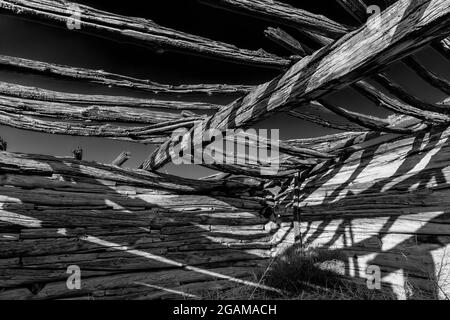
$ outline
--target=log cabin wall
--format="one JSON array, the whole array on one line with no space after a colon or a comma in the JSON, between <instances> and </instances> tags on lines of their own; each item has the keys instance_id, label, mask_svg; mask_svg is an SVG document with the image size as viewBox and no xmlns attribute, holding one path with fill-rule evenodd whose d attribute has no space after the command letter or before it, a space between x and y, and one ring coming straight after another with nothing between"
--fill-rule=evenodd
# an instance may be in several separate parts
<instances>
[{"instance_id":1,"label":"log cabin wall","mask_svg":"<svg viewBox=\"0 0 450 320\"><path fill-rule=\"evenodd\" d=\"M46 156L0 152L0 246L0 299L45 299L66 298L89 299L136 298L194 298L208 291L224 290L243 285L257 286L254 269L263 266L280 239L276 238L280 233L272 229L273 224L262 215L266 206L259 196L263 190L259 187L231 181L197 181L82 161ZM81 269L81 290L69 290L66 283L70 275L66 272L71 265Z\"/></svg>"},{"instance_id":2,"label":"log cabin wall","mask_svg":"<svg viewBox=\"0 0 450 320\"><path fill-rule=\"evenodd\" d=\"M380 267L385 290L392 290L401 298L413 297L417 289L429 291L443 298L448 298L450 290L449 273L450 232L448 225L450 221L449 203L450 195L450 167L448 161L450 154L449 128L438 128L406 138L394 135L374 136L367 135L362 143L356 144L364 148L338 160L335 165L319 168L300 185L300 198L292 203L293 193L280 204L279 212L289 203L300 207L300 213L296 220L298 224L297 241L302 240L303 246L334 250L343 254L345 265L345 276L358 278L364 281L368 277L367 268L372 265ZM292 230L288 242L293 243L295 234ZM284 215L292 216L292 210L285 210Z\"/></svg>"}]
</instances>

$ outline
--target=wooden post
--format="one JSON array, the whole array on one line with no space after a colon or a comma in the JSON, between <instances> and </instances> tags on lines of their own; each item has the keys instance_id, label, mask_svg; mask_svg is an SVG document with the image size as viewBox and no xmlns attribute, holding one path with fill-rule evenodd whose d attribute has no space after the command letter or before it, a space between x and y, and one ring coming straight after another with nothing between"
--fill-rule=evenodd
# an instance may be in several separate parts
<instances>
[{"instance_id":1,"label":"wooden post","mask_svg":"<svg viewBox=\"0 0 450 320\"><path fill-rule=\"evenodd\" d=\"M6 151L7 149L7 142L5 141L1 138L0 139L0 151Z\"/></svg>"},{"instance_id":2,"label":"wooden post","mask_svg":"<svg viewBox=\"0 0 450 320\"><path fill-rule=\"evenodd\" d=\"M131 153L129 152L122 152L113 160L111 164L119 167L123 165L126 161L130 159Z\"/></svg>"},{"instance_id":3,"label":"wooden post","mask_svg":"<svg viewBox=\"0 0 450 320\"><path fill-rule=\"evenodd\" d=\"M72 150L72 154L73 152L74 159L78 160L82 160L83 158L83 152L82 148L78 146L76 149Z\"/></svg>"}]
</instances>

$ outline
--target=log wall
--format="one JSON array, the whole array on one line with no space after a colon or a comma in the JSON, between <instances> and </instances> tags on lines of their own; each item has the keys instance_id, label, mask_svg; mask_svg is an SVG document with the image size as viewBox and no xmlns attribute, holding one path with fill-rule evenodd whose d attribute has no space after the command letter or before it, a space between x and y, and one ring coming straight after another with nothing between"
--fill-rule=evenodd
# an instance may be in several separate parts
<instances>
[{"instance_id":1,"label":"log wall","mask_svg":"<svg viewBox=\"0 0 450 320\"><path fill-rule=\"evenodd\" d=\"M248 281L248 285L256 285L253 270L265 264L277 241L276 232L262 215L266 204L259 199L262 189L256 184L247 184L238 181L232 182L197 181L150 173L142 170L123 169L116 166L43 156L0 152L0 299L36 299L75 298L79 299L140 298L146 299L195 297L203 295L205 290L216 291L241 286ZM81 269L81 289L70 290L66 284L70 274L66 272L71 265Z\"/></svg>"}]
</instances>

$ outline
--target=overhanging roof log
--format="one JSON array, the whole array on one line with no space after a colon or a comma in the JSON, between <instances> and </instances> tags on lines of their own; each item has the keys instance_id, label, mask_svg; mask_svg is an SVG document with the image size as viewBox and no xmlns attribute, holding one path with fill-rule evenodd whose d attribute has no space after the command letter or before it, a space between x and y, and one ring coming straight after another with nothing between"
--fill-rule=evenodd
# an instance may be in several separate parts
<instances>
[{"instance_id":1,"label":"overhanging roof log","mask_svg":"<svg viewBox=\"0 0 450 320\"><path fill-rule=\"evenodd\" d=\"M356 31L340 39L333 44L323 48L311 56L305 57L294 65L283 75L257 87L245 97L239 99L227 106L220 109L216 114L205 121L202 127L222 129L247 126L254 123L273 112L289 109L320 97L328 93L360 80L371 73L379 71L387 65L404 57L436 39L440 39L447 36L450 32L450 9L448 5L448 0L428 0L424 1L400 0L380 15L377 26L373 26L374 21L370 21ZM143 168L156 170L171 160L168 151L171 141L165 141L143 164Z\"/></svg>"}]
</instances>

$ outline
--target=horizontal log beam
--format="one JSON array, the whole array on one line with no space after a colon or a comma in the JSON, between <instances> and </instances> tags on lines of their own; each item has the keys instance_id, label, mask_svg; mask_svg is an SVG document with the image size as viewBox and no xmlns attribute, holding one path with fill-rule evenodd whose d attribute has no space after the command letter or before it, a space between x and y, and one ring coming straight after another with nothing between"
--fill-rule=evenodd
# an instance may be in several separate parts
<instances>
[{"instance_id":1,"label":"horizontal log beam","mask_svg":"<svg viewBox=\"0 0 450 320\"><path fill-rule=\"evenodd\" d=\"M146 80L108 72L101 70L96 70L81 68L15 57L10 56L0 55L0 66L4 68L16 71L49 76L57 78L79 80L111 87L123 88L160 94L201 94L211 95L218 94L241 94L246 93L251 90L252 86L240 85L214 84L197 84L171 85L158 83L150 80Z\"/></svg>"},{"instance_id":2,"label":"horizontal log beam","mask_svg":"<svg viewBox=\"0 0 450 320\"><path fill-rule=\"evenodd\" d=\"M185 118L181 120L171 121L143 127L116 126L108 124L100 124L92 123L88 124L81 122L68 122L44 120L26 115L21 115L16 112L10 112L0 111L0 124L19 129L44 133L55 134L79 136L100 137L118 140L148 144L159 144L165 142L175 128L191 128L199 118Z\"/></svg>"},{"instance_id":3,"label":"horizontal log beam","mask_svg":"<svg viewBox=\"0 0 450 320\"><path fill-rule=\"evenodd\" d=\"M376 72L393 62L401 59L434 40L448 35L450 22L450 9L446 4L446 0L431 0L418 2L410 0L400 0L380 15L380 28L374 28L371 21L353 33L320 50L313 55L304 58L293 66L283 75L271 81L257 87L248 95L222 108L202 125L203 128L214 128L221 129L248 126L276 111L292 109L293 105L299 106L333 91L360 80L370 73ZM167 151L172 143L166 142L157 149L143 164L143 168L156 170L171 160Z\"/></svg>"},{"instance_id":4,"label":"horizontal log beam","mask_svg":"<svg viewBox=\"0 0 450 320\"><path fill-rule=\"evenodd\" d=\"M202 117L194 114L184 112L180 113L174 113L152 110L121 107L97 106L98 105L82 106L74 104L16 98L0 95L0 111L17 114L28 115L38 117L45 117L56 118L60 120L80 120L100 122L124 122L133 123L154 124L176 122L184 118L192 118L189 120L202 120Z\"/></svg>"},{"instance_id":5,"label":"horizontal log beam","mask_svg":"<svg viewBox=\"0 0 450 320\"><path fill-rule=\"evenodd\" d=\"M115 41L131 43L147 47L157 51L164 50L175 51L219 59L231 62L273 68L285 68L290 64L290 60L285 59L261 50L253 50L241 49L233 45L193 35L161 26L148 19L123 16L95 9L86 5L76 4L81 11L80 22L80 32L102 37L106 37ZM46 0L6 0L0 2L0 10L5 13L17 15L36 21L47 23L57 26L66 28L72 12L71 7L74 3Z\"/></svg>"},{"instance_id":6,"label":"horizontal log beam","mask_svg":"<svg viewBox=\"0 0 450 320\"><path fill-rule=\"evenodd\" d=\"M188 194L209 194L218 191L227 192L228 188L234 192L238 191L247 192L249 188L253 188L254 186L235 181L200 181L193 179L183 178L162 173L153 173L143 170L127 168L122 168L112 165L96 163L91 161L77 161L71 158L65 158L43 155L35 155L19 153L0 152L0 169L3 174L11 174L27 176L36 176L49 177L61 175L74 178L84 187L82 183L85 179L88 184L98 184L103 193L106 187L101 182L106 180L112 182L111 189L114 185L118 188L125 186L139 188L154 188L169 192L167 193ZM31 179L25 179L24 183L29 187L36 182ZM52 190L51 181L53 180L46 179L47 187ZM57 183L64 187L64 183L56 179ZM66 188L70 187L70 182L65 187ZM4 180L1 185L7 184ZM37 188L43 188L42 184ZM95 198L95 194L91 197Z\"/></svg>"},{"instance_id":7,"label":"horizontal log beam","mask_svg":"<svg viewBox=\"0 0 450 320\"><path fill-rule=\"evenodd\" d=\"M90 95L60 92L33 87L3 82L0 81L0 95L20 98L25 99L53 102L58 102L70 104L103 106L112 107L154 108L173 110L216 110L221 106L213 104L200 102L191 102L148 99L136 98L121 96L97 95Z\"/></svg>"}]
</instances>

